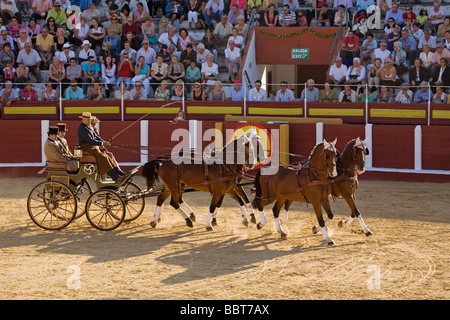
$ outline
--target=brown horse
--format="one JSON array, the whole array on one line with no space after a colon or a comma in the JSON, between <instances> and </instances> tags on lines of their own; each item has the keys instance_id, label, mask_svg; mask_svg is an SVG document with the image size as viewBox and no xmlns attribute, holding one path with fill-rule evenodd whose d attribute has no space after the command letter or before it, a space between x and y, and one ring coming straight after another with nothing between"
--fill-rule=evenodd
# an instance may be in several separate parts
<instances>
[{"instance_id":1,"label":"brown horse","mask_svg":"<svg viewBox=\"0 0 450 320\"><path fill-rule=\"evenodd\" d=\"M230 142L222 149L211 154L211 158L202 157L200 163L192 163L191 158L185 159L187 163L174 163L173 159L165 160L157 159L151 161L144 165L142 174L147 180L147 186L149 189L153 186L155 182L161 179L164 185L164 190L158 197L153 221L151 223L151 227L156 227L161 212L162 206L166 199L171 195L171 200L170 204L182 215L189 227L193 226L192 221L183 209L189 207L182 200L182 193L184 188L192 188L199 191L210 192L212 197L207 218L207 230L213 230L212 225L212 220L216 212L216 208L220 206L226 194L237 201L241 207L241 212L243 216L243 224L248 226L248 222L244 207L245 204L236 190L236 185L237 181L243 173L244 167L248 168L255 165L256 161L260 161L262 146L259 138L255 133L250 132Z\"/></svg>"},{"instance_id":2,"label":"brown horse","mask_svg":"<svg viewBox=\"0 0 450 320\"><path fill-rule=\"evenodd\" d=\"M263 210L264 207L275 201L272 211L274 216L276 227L282 238L284 238L288 235L282 229L279 217L279 212L287 200L291 201L306 202L311 203L315 211L319 224L322 228L323 236L328 244L334 244L333 240L328 236L322 214L322 203L328 198L329 190L329 185L328 178L336 176L336 162L337 152L335 148L336 140L330 143L325 140L323 142L316 145L313 149L307 161L300 168L295 169L280 167L277 173L273 175L261 175L261 170L258 171L255 180L256 195L253 203L253 207L259 209L261 221L257 225L258 229L262 228L266 223L266 219Z\"/></svg>"},{"instance_id":3,"label":"brown horse","mask_svg":"<svg viewBox=\"0 0 450 320\"><path fill-rule=\"evenodd\" d=\"M357 217L366 236L369 236L373 234L366 226L360 213L356 205L356 199L355 194L358 187L358 175L365 172L365 156L369 154L369 150L366 146L366 140L361 140L359 137L348 142L342 154L338 156L336 165L338 174L336 177L331 180L331 194L333 198L344 198L351 209L351 214L347 220L339 221L338 226L342 227L345 225L349 225L355 217ZM329 220L333 219L333 216L328 199L323 202L323 207L327 214ZM285 206L285 213L283 221L287 221L288 210L293 201L286 201ZM313 233L317 233L319 227L315 226L313 229ZM324 222L327 224L328 220Z\"/></svg>"}]
</instances>

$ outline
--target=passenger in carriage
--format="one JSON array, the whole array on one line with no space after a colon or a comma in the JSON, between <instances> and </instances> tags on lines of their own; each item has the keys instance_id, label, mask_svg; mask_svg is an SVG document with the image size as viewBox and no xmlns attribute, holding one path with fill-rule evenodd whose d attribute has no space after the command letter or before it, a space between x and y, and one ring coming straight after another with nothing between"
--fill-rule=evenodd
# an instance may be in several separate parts
<instances>
[{"instance_id":1,"label":"passenger in carriage","mask_svg":"<svg viewBox=\"0 0 450 320\"><path fill-rule=\"evenodd\" d=\"M81 146L82 150L88 152L93 155L96 159L98 166L99 175L103 176L107 174L114 180L118 183L122 181L126 176L124 172L123 172L115 165L113 160L108 156L106 152L99 149L102 147L108 148L111 144L111 143L100 138L94 131L91 127L91 122L93 118L90 112L83 112L81 116L78 117L82 119L78 129L78 133L79 145Z\"/></svg>"},{"instance_id":2,"label":"passenger in carriage","mask_svg":"<svg viewBox=\"0 0 450 320\"><path fill-rule=\"evenodd\" d=\"M44 152L46 159L46 163L49 168L54 168L65 169L70 172L76 171L79 167L78 160L64 153L63 148L61 144L58 140L59 129L58 126L50 126L48 133L48 138L44 145Z\"/></svg>"},{"instance_id":3,"label":"passenger in carriage","mask_svg":"<svg viewBox=\"0 0 450 320\"><path fill-rule=\"evenodd\" d=\"M59 130L58 135L58 140L61 145L63 151L65 155L67 155L73 157L73 155L71 152L66 139L65 140L66 133L68 130L65 123L58 123L57 126Z\"/></svg>"}]
</instances>

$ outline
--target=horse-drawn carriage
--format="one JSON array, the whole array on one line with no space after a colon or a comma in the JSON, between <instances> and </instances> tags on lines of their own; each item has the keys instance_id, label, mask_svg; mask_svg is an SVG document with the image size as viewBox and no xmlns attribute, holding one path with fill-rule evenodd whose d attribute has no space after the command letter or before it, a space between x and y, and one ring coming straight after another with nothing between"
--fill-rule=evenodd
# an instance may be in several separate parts
<instances>
[{"instance_id":1,"label":"horse-drawn carriage","mask_svg":"<svg viewBox=\"0 0 450 320\"><path fill-rule=\"evenodd\" d=\"M79 169L72 172L63 167L57 168L46 165L43 171L47 173L47 180L40 183L33 188L28 197L27 206L30 217L39 227L50 230L56 230L64 228L74 220L85 214L89 222L96 228L102 230L112 230L116 228L124 221L132 221L141 215L145 206L145 198L141 196L142 190L138 185L132 182L133 177L138 171L140 167L131 170L120 183L107 179L103 179L98 172L96 160L92 155L85 153L79 160ZM92 182L95 188L92 187Z\"/></svg>"}]
</instances>

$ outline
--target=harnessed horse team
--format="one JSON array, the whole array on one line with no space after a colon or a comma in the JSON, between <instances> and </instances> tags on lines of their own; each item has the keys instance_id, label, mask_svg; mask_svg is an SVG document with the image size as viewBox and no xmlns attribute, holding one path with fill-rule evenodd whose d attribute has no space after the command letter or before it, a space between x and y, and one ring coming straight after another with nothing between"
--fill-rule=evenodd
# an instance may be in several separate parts
<instances>
[{"instance_id":1,"label":"harnessed horse team","mask_svg":"<svg viewBox=\"0 0 450 320\"><path fill-rule=\"evenodd\" d=\"M257 171L254 182L255 197L251 205L240 183L245 170L251 170L259 162L266 160L261 140L253 130L237 139L233 140L220 150L202 157L201 162L192 163L192 154L174 155L185 160L177 164L173 160L174 156L152 160L144 165L142 175L147 179L147 189L153 188L160 179L165 187L158 197L153 220L150 225L155 228L160 219L163 203L171 195L170 204L181 214L187 226L192 227L195 216L190 208L182 199L183 191L188 188L211 193L211 200L205 226L210 232L217 223L216 216L226 194L239 203L244 226L248 225L247 209L250 213L252 223L256 223L253 208L258 209L260 218L257 228L261 229L267 223L263 207L275 203L272 209L276 227L282 238L286 238L287 234L282 227L281 221L286 221L290 205L295 201L309 203L313 206L319 225L312 228L314 233L321 231L324 239L330 245L335 244L328 234L326 225L333 217L328 197L345 199L351 209L350 217L337 223L339 227L348 226L356 216L366 236L373 235L365 224L357 207L355 195L358 187L358 175L365 171L365 157L369 151L364 140L359 138L349 141L341 155L336 148L336 140L328 143L325 139L314 147L309 156L304 162L280 167L275 174L265 175L260 167ZM328 219L323 219L322 208L327 212ZM285 207L284 217L280 219L280 210Z\"/></svg>"}]
</instances>

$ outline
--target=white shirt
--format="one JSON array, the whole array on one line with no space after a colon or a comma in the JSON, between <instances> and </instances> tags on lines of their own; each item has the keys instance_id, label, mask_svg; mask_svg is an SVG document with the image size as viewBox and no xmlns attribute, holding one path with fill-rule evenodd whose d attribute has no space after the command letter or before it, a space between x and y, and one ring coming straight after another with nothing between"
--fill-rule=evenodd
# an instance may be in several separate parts
<instances>
[{"instance_id":1,"label":"white shirt","mask_svg":"<svg viewBox=\"0 0 450 320\"><path fill-rule=\"evenodd\" d=\"M15 15L18 11L18 10L16 6L15 0L1 0L1 10L7 10L12 11ZM4 2L9 1L10 3L8 4Z\"/></svg>"},{"instance_id":2,"label":"white shirt","mask_svg":"<svg viewBox=\"0 0 450 320\"><path fill-rule=\"evenodd\" d=\"M375 59L376 58L380 58L382 63L381 65L383 66L384 64L385 59L386 59L390 56L391 52L389 50L385 49L384 51L379 48L378 48L374 50Z\"/></svg>"},{"instance_id":3,"label":"white shirt","mask_svg":"<svg viewBox=\"0 0 450 320\"><path fill-rule=\"evenodd\" d=\"M137 52L136 57L136 61L138 61L140 56L143 56L145 59L145 63L149 65L150 67L152 64L152 63L156 62L156 52L153 48L149 47L147 51L143 48L140 48Z\"/></svg>"},{"instance_id":4,"label":"white shirt","mask_svg":"<svg viewBox=\"0 0 450 320\"><path fill-rule=\"evenodd\" d=\"M210 68L206 62L202 64L201 73L203 74L204 72L205 76L209 76L213 74L217 77L219 73L218 69L218 65L214 63L213 64Z\"/></svg>"},{"instance_id":5,"label":"white shirt","mask_svg":"<svg viewBox=\"0 0 450 320\"><path fill-rule=\"evenodd\" d=\"M239 60L240 56L240 49L236 47L234 47L234 50L231 50L229 47L225 49L225 57L233 61L238 60Z\"/></svg>"},{"instance_id":6,"label":"white shirt","mask_svg":"<svg viewBox=\"0 0 450 320\"><path fill-rule=\"evenodd\" d=\"M340 68L339 68L334 64L333 64L330 69L329 76L331 76L335 79L333 80L339 81L346 76L347 72L347 66L343 64L342 63Z\"/></svg>"},{"instance_id":7,"label":"white shirt","mask_svg":"<svg viewBox=\"0 0 450 320\"><path fill-rule=\"evenodd\" d=\"M267 92L262 87L258 92L256 88L252 88L249 92L248 96L248 100L251 101L267 101Z\"/></svg>"},{"instance_id":8,"label":"white shirt","mask_svg":"<svg viewBox=\"0 0 450 320\"><path fill-rule=\"evenodd\" d=\"M166 32L162 33L158 39L158 42L162 44L166 44L168 48L169 48L172 43L170 42L169 38L169 34ZM178 38L175 33L175 35L171 37L173 43L176 45L178 41Z\"/></svg>"}]
</instances>

